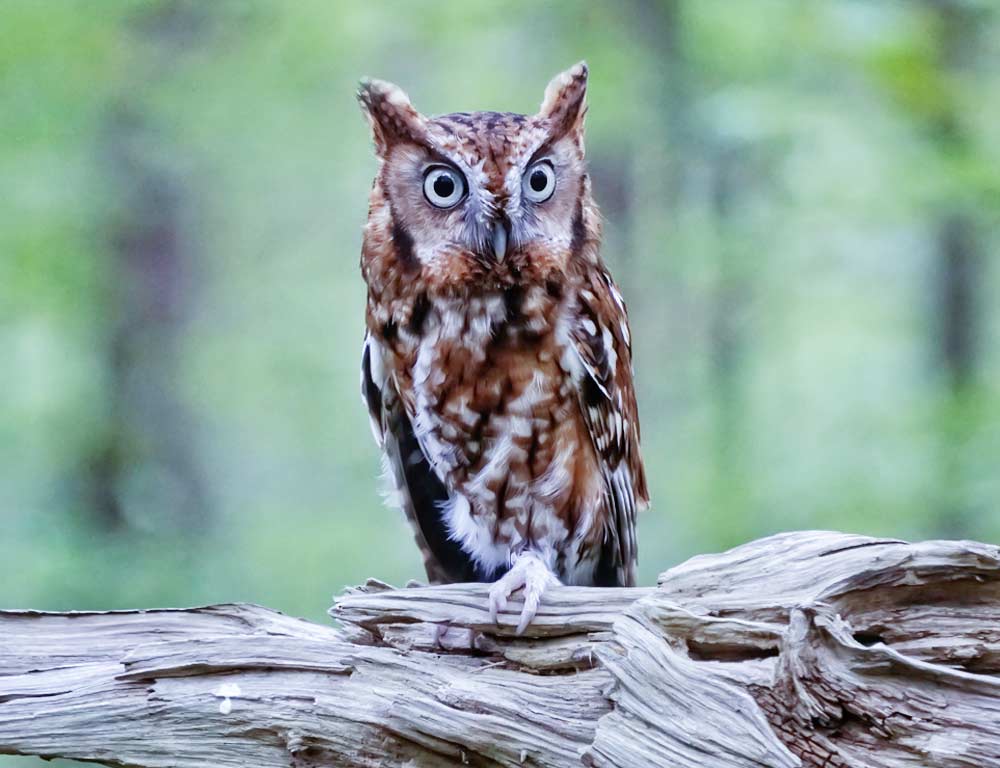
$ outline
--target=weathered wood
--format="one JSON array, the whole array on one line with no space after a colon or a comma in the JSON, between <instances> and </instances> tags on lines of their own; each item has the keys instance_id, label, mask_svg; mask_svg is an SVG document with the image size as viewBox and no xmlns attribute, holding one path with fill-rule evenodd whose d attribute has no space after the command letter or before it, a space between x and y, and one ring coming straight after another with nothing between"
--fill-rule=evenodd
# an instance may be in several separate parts
<instances>
[{"instance_id":1,"label":"weathered wood","mask_svg":"<svg viewBox=\"0 0 1000 768\"><path fill-rule=\"evenodd\" d=\"M761 767L832 766L979 768L1000 764L1000 549L976 542L904 542L820 532L773 536L721 554L697 557L663 574L656 588L625 590L558 587L547 596L525 637L514 636L520 606L513 600L496 627L490 623L483 584L395 589L374 581L343 596L332 611L342 627L323 627L246 604L181 610L59 614L0 611L0 752L68 757L126 766L581 766ZM450 627L441 638L432 623Z\"/></svg>"}]
</instances>

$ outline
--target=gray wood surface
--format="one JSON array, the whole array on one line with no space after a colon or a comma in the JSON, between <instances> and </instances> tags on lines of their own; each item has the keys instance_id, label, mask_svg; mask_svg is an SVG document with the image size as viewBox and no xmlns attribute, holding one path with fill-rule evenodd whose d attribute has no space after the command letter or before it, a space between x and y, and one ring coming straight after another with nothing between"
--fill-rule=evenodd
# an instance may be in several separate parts
<instances>
[{"instance_id":1,"label":"gray wood surface","mask_svg":"<svg viewBox=\"0 0 1000 768\"><path fill-rule=\"evenodd\" d=\"M547 593L536 619L523 638L514 635L520 607L514 599L497 626L489 622L485 584L393 589L374 580L345 594L330 611L341 627L324 627L251 605L103 613L0 612L0 753L67 757L125 766L581 766L749 767L832 766L986 768L1000 764L1000 549L976 542L905 542L823 532L774 535L727 552L697 557L662 574L655 589L558 588ZM450 627L436 640L434 623Z\"/></svg>"}]
</instances>

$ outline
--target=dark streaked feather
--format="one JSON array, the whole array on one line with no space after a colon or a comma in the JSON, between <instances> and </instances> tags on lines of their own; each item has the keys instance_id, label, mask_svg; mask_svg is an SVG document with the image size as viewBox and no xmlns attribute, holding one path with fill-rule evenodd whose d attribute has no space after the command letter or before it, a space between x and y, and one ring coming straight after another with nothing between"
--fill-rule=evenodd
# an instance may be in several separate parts
<instances>
[{"instance_id":1,"label":"dark streaked feather","mask_svg":"<svg viewBox=\"0 0 1000 768\"><path fill-rule=\"evenodd\" d=\"M629 341L627 337L627 317L623 306L614 294L615 288L608 273L601 273L598 279L588 280L589 292L579 295L571 335L584 370L583 378L578 382L578 398L599 462L604 482L606 506L605 534L594 576L595 586L634 586L637 557L635 525L637 509L649 503L645 477L639 451L639 437Z\"/></svg>"}]
</instances>

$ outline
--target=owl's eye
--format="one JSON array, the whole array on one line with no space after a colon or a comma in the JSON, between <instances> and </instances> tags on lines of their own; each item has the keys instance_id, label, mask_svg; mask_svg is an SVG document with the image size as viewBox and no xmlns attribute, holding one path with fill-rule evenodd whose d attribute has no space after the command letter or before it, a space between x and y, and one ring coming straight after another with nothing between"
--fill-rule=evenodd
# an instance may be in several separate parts
<instances>
[{"instance_id":1,"label":"owl's eye","mask_svg":"<svg viewBox=\"0 0 1000 768\"><path fill-rule=\"evenodd\" d=\"M543 160L532 165L524 176L523 185L523 192L526 198L532 202L539 203L546 201L552 196L556 185L555 173L550 162Z\"/></svg>"},{"instance_id":2,"label":"owl's eye","mask_svg":"<svg viewBox=\"0 0 1000 768\"><path fill-rule=\"evenodd\" d=\"M425 173L423 186L425 197L433 206L444 209L451 208L461 200L465 193L465 183L460 173L453 169L445 166L433 166Z\"/></svg>"}]
</instances>

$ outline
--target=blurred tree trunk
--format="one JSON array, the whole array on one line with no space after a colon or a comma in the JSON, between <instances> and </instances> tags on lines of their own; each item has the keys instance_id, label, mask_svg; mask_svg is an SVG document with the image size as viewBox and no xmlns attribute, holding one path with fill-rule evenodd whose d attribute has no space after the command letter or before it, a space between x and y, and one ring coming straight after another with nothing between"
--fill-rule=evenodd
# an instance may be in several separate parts
<instances>
[{"instance_id":1,"label":"blurred tree trunk","mask_svg":"<svg viewBox=\"0 0 1000 768\"><path fill-rule=\"evenodd\" d=\"M751 516L746 514L747 490L744 478L745 439L743 378L747 338L746 317L751 288L745 262L748 248L740 234L744 204L755 183L746 169L753 161L754 146L716 133L711 126L699 121L694 94L700 91L698 70L686 51L684 0L635 0L635 21L650 51L654 87L650 97L658 116L651 135L642 134L637 154L645 174L654 176L656 194L643 196L659 205L635 211L656 234L658 246L646 250L681 267L687 257L685 212L703 208L714 233L714 263L692 266L694 273L705 267L712 272L706 290L681 290L675 300L650 302L652 311L660 314L653 326L678 331L702 349L687 345L671 358L683 365L703 357L706 361L705 386L710 395L711 423L705 444L705 465L711 467L711 479L706 490L707 529L727 531L727 544L748 537L753 529ZM692 318L701 318L702 328L684 329L677 322L692 322ZM738 519L747 522L744 530L733 525Z\"/></svg>"},{"instance_id":2,"label":"blurred tree trunk","mask_svg":"<svg viewBox=\"0 0 1000 768\"><path fill-rule=\"evenodd\" d=\"M951 536L960 537L970 535L972 511L966 493L965 467L975 426L969 412L973 404L979 361L980 310L977 293L984 274L977 220L964 200L950 200L943 206L935 234L936 248L935 298L937 358L944 371L945 400L941 436L939 529ZM929 5L935 18L938 65L949 78L956 78L975 67L978 54L979 15L969 4L952 0L932 0ZM970 150L958 105L948 99L934 116L930 128L938 151L947 165L959 162Z\"/></svg>"},{"instance_id":3,"label":"blurred tree trunk","mask_svg":"<svg viewBox=\"0 0 1000 768\"><path fill-rule=\"evenodd\" d=\"M660 188L664 195L653 199L665 200L667 210L646 213L665 213L674 218L681 203L688 164L692 159L687 151L692 149L690 118L689 66L684 53L683 22L683 0L635 0L635 17L640 39L644 40L650 51L651 80L655 87L650 95L656 111L658 131L654 137L643 137L640 150L642 163L659 176Z\"/></svg>"},{"instance_id":4,"label":"blurred tree trunk","mask_svg":"<svg viewBox=\"0 0 1000 768\"><path fill-rule=\"evenodd\" d=\"M704 295L689 284L691 253L684 245L686 236L684 214L692 167L697 164L691 121L690 65L684 51L684 0L633 0L627 7L636 43L642 46L644 68L640 76L637 121L630 135L632 140L630 231L636 254L636 281L625 294L639 297L631 314L638 349L635 354L642 420L676 425L676 429L651 437L644 435L647 451L654 455L662 451L673 454L682 448L671 443L682 435L693 437L683 425L686 417L698 404L701 387L691 383L701 339ZM677 495L657 498L655 504L673 507L686 491L662 482L659 492ZM682 449L694 465L702 464L702 443L688 439Z\"/></svg>"},{"instance_id":5,"label":"blurred tree trunk","mask_svg":"<svg viewBox=\"0 0 1000 768\"><path fill-rule=\"evenodd\" d=\"M135 77L107 112L101 148L116 203L108 237L114 276L112 320L106 358L109 420L103 441L89 463L92 506L98 523L105 532L123 529L134 523L126 508L130 500L141 502L145 525L168 525L183 530L200 529L206 522L208 507L196 452L190 415L177 391L179 348L183 341L185 318L191 304L192 258L183 223L187 195L178 173L167 166L159 149L170 138L141 107L163 77L162 48L168 46L172 55L192 43L202 15L190 7L169 0L150 7L138 16L130 30L139 59Z\"/></svg>"},{"instance_id":6,"label":"blurred tree trunk","mask_svg":"<svg viewBox=\"0 0 1000 768\"><path fill-rule=\"evenodd\" d=\"M715 479L711 491L714 497L711 507L719 517L719 528L736 540L745 539L756 526L747 510L747 480L744 463L746 406L744 388L747 307L752 289L746 264L748 246L740 231L739 218L742 199L747 195L750 182L743 170L750 150L726 139L715 137L711 159L710 208L716 234L716 271L709 309L709 357L714 421L712 439L712 450Z\"/></svg>"}]
</instances>

